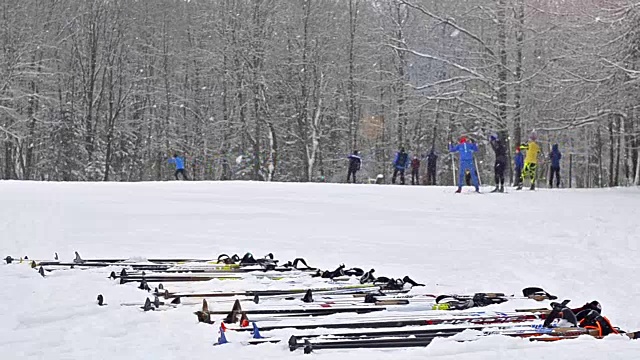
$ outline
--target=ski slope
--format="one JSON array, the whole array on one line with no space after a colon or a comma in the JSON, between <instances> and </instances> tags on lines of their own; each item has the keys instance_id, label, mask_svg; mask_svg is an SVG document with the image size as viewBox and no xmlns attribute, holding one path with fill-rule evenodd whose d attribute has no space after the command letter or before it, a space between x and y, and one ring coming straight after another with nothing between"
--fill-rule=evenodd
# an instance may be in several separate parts
<instances>
[{"instance_id":1,"label":"ski slope","mask_svg":"<svg viewBox=\"0 0 640 360\"><path fill-rule=\"evenodd\" d=\"M452 187L230 182L76 183L51 183L0 181L0 254L51 260L55 251L64 260L72 260L74 250L86 258L123 257L207 257L251 251L256 257L272 252L282 261L304 256L311 266L332 269L343 262L348 267L375 268L377 276L400 277L407 275L427 285L425 291L435 293L501 292L518 294L523 287L539 286L576 306L592 300L601 301L604 313L614 325L629 330L640 330L640 285L638 281L640 218L638 188L592 190L546 189L498 194L454 194ZM286 344L242 345L238 334L227 334L230 344L214 347L218 328L198 322L189 307L145 313L137 308L118 305L123 302L143 302L147 295L133 284L121 285L105 278L105 269L53 272L44 279L26 265L0 265L0 352L2 359L201 359L224 358L245 359L294 358L310 356L315 358L398 359L639 359L640 340L582 338L553 343L535 343L520 339L492 336L476 341L462 343L439 338L426 348L378 350L323 350L311 355L288 351ZM222 291L233 287L234 282L214 280L206 285ZM94 298L101 292L109 305L98 308Z\"/></svg>"}]
</instances>

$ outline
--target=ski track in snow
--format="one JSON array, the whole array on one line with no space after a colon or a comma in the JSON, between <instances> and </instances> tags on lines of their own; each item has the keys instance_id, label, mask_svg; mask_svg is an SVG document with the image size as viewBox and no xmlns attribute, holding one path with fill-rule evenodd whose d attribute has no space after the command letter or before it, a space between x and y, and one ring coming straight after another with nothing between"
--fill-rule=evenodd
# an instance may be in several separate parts
<instances>
[{"instance_id":1,"label":"ski track in snow","mask_svg":"<svg viewBox=\"0 0 640 360\"><path fill-rule=\"evenodd\" d=\"M454 187L230 182L61 183L1 181L0 186L0 254L50 260L57 251L62 260L72 261L75 249L85 258L215 257L221 253L253 253L256 257L271 252L282 261L304 256L310 265L331 270L340 264L376 270L378 276L400 277L407 275L428 285L419 292L446 293L501 292L519 294L523 287L539 286L576 306L597 298L603 305L604 314L616 325L628 330L640 330L640 286L637 282L640 189L636 188L592 190L540 190L469 196L453 194ZM298 358L302 352L290 352L285 344L241 345L250 334L227 332L228 345L212 347L218 335L216 326L197 323L192 306L146 313L134 306L119 306L124 302L142 302L149 295L136 288L137 284L120 285L105 276L121 267L51 272L45 279L25 264L0 265L0 353L3 359L125 359ZM461 343L450 339L437 339L427 348L376 350L319 350L313 358L412 359L587 359L640 359L640 342L613 337L601 340L586 337L554 343L534 343L524 339L490 336L477 341ZM188 287L211 290L246 289L245 282L213 280ZM285 287L292 285L255 279L249 281L254 289ZM501 311L541 303L513 301L490 308ZM302 331L280 330L262 335L285 336ZM103 294L108 305L98 308L95 296ZM181 289L184 285L166 284L168 289Z\"/></svg>"}]
</instances>

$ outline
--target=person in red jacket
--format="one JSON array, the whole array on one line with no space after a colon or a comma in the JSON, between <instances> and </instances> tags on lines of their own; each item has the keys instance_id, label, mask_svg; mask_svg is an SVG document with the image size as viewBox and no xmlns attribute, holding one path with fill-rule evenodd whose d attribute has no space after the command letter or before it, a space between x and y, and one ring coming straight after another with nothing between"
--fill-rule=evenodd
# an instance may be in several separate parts
<instances>
[{"instance_id":1,"label":"person in red jacket","mask_svg":"<svg viewBox=\"0 0 640 360\"><path fill-rule=\"evenodd\" d=\"M420 161L417 156L414 156L411 162L412 180L412 185L420 184L419 183L419 175Z\"/></svg>"}]
</instances>

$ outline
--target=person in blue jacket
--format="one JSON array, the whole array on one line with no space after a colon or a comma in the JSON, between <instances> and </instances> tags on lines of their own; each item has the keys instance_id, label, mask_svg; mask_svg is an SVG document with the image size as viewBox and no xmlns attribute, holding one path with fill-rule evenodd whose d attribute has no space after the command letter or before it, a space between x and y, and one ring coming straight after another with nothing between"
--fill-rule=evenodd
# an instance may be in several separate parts
<instances>
[{"instance_id":1,"label":"person in blue jacket","mask_svg":"<svg viewBox=\"0 0 640 360\"><path fill-rule=\"evenodd\" d=\"M479 192L479 183L477 174L474 163L474 152L478 151L477 144L467 141L466 137L461 137L459 143L454 147L450 142L449 146L449 150L451 153L458 152L460 155L460 161L458 181L458 188L456 193L460 193L464 184L465 176L465 172L468 170L471 176L471 180L476 192Z\"/></svg>"},{"instance_id":2,"label":"person in blue jacket","mask_svg":"<svg viewBox=\"0 0 640 360\"><path fill-rule=\"evenodd\" d=\"M405 183L405 171L408 166L410 162L409 159L409 155L406 153L404 148L401 148L399 152L396 155L395 159L393 163L394 167L394 172L392 178L392 183L395 184L396 178L399 172L400 174L400 180L402 185L406 184Z\"/></svg>"},{"instance_id":3,"label":"person in blue jacket","mask_svg":"<svg viewBox=\"0 0 640 360\"><path fill-rule=\"evenodd\" d=\"M175 164L176 169L174 174L177 181L178 179L179 181L178 174L182 175L183 180L189 180L184 169L184 159L176 154L174 154L173 157L168 160L170 164Z\"/></svg>"},{"instance_id":4,"label":"person in blue jacket","mask_svg":"<svg viewBox=\"0 0 640 360\"><path fill-rule=\"evenodd\" d=\"M514 158L514 167L515 177L514 186L516 186L520 185L522 172L524 165L524 156L521 151L520 146L517 146Z\"/></svg>"},{"instance_id":5,"label":"person in blue jacket","mask_svg":"<svg viewBox=\"0 0 640 360\"><path fill-rule=\"evenodd\" d=\"M562 155L558 148L558 144L554 144L552 147L552 150L549 156L551 161L549 185L550 188L553 188L554 173L556 178L556 187L560 187L560 162Z\"/></svg>"}]
</instances>

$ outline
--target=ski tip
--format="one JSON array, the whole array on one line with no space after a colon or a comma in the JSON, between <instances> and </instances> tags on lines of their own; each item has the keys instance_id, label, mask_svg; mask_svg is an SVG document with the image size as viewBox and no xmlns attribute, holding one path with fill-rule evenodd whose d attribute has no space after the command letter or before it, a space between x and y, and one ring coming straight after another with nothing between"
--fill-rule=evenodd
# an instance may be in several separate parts
<instances>
[{"instance_id":1,"label":"ski tip","mask_svg":"<svg viewBox=\"0 0 640 360\"><path fill-rule=\"evenodd\" d=\"M30 262L30 264L31 268L35 269L37 267L37 263L34 261L36 260Z\"/></svg>"},{"instance_id":2,"label":"ski tip","mask_svg":"<svg viewBox=\"0 0 640 360\"><path fill-rule=\"evenodd\" d=\"M259 329L256 323L257 322L252 322L252 326L253 328L252 332L253 336L253 339L261 339L265 337L261 336Z\"/></svg>"},{"instance_id":3,"label":"ski tip","mask_svg":"<svg viewBox=\"0 0 640 360\"><path fill-rule=\"evenodd\" d=\"M147 282L143 278L143 281L142 279L138 288L141 290L151 291L151 290Z\"/></svg>"},{"instance_id":4,"label":"ski tip","mask_svg":"<svg viewBox=\"0 0 640 360\"><path fill-rule=\"evenodd\" d=\"M120 273L120 277L127 277L128 275L125 268L123 268Z\"/></svg>"},{"instance_id":5,"label":"ski tip","mask_svg":"<svg viewBox=\"0 0 640 360\"><path fill-rule=\"evenodd\" d=\"M313 349L313 347L309 340L307 338L304 342L304 354L308 354L312 353Z\"/></svg>"},{"instance_id":6,"label":"ski tip","mask_svg":"<svg viewBox=\"0 0 640 360\"><path fill-rule=\"evenodd\" d=\"M241 305L239 299L236 299L233 305L232 310L233 311L242 311Z\"/></svg>"},{"instance_id":7,"label":"ski tip","mask_svg":"<svg viewBox=\"0 0 640 360\"><path fill-rule=\"evenodd\" d=\"M181 304L181 298L179 297L175 297L171 302L171 304L176 305Z\"/></svg>"},{"instance_id":8,"label":"ski tip","mask_svg":"<svg viewBox=\"0 0 640 360\"><path fill-rule=\"evenodd\" d=\"M305 295L302 299L303 302L308 303L309 303L314 301L313 297L313 293L311 289L308 289L305 294Z\"/></svg>"},{"instance_id":9,"label":"ski tip","mask_svg":"<svg viewBox=\"0 0 640 360\"><path fill-rule=\"evenodd\" d=\"M41 265L38 271L39 273L42 277L45 277L45 274L44 269Z\"/></svg>"},{"instance_id":10,"label":"ski tip","mask_svg":"<svg viewBox=\"0 0 640 360\"><path fill-rule=\"evenodd\" d=\"M240 319L240 326L243 327L248 327L250 324L250 322L247 316L246 312L242 312Z\"/></svg>"},{"instance_id":11,"label":"ski tip","mask_svg":"<svg viewBox=\"0 0 640 360\"><path fill-rule=\"evenodd\" d=\"M226 328L221 324L220 328L219 329L219 336L217 342L213 345L220 345L228 343L228 341L226 338L225 331L226 333Z\"/></svg>"},{"instance_id":12,"label":"ski tip","mask_svg":"<svg viewBox=\"0 0 640 360\"><path fill-rule=\"evenodd\" d=\"M376 303L378 299L376 298L375 294L371 293L367 294L366 294L364 299L364 303Z\"/></svg>"},{"instance_id":13,"label":"ski tip","mask_svg":"<svg viewBox=\"0 0 640 360\"><path fill-rule=\"evenodd\" d=\"M5 257L4 259L6 263L7 264L11 264L13 262L13 258L10 256Z\"/></svg>"},{"instance_id":14,"label":"ski tip","mask_svg":"<svg viewBox=\"0 0 640 360\"><path fill-rule=\"evenodd\" d=\"M211 320L210 319L210 315L207 311L206 313L202 311L195 311L194 313L197 317L198 318L198 322L200 322L208 324L212 324Z\"/></svg>"},{"instance_id":15,"label":"ski tip","mask_svg":"<svg viewBox=\"0 0 640 360\"><path fill-rule=\"evenodd\" d=\"M103 306L107 304L105 303L104 302L104 298L102 294L98 294L97 298L97 302L99 306Z\"/></svg>"},{"instance_id":16,"label":"ski tip","mask_svg":"<svg viewBox=\"0 0 640 360\"><path fill-rule=\"evenodd\" d=\"M147 297L144 304L142 308L145 312L152 310L153 310L152 304L149 298Z\"/></svg>"},{"instance_id":17,"label":"ski tip","mask_svg":"<svg viewBox=\"0 0 640 360\"><path fill-rule=\"evenodd\" d=\"M160 290L164 290L164 286L161 282L158 286L159 291Z\"/></svg>"},{"instance_id":18,"label":"ski tip","mask_svg":"<svg viewBox=\"0 0 640 360\"><path fill-rule=\"evenodd\" d=\"M59 260L58 254L56 251L54 254L54 260Z\"/></svg>"},{"instance_id":19,"label":"ski tip","mask_svg":"<svg viewBox=\"0 0 640 360\"><path fill-rule=\"evenodd\" d=\"M73 252L75 253L74 263L82 263L83 261L83 259L82 259L77 251Z\"/></svg>"},{"instance_id":20,"label":"ski tip","mask_svg":"<svg viewBox=\"0 0 640 360\"><path fill-rule=\"evenodd\" d=\"M201 312L207 313L209 312L208 308L208 304L206 300L207 299L203 299L202 308Z\"/></svg>"},{"instance_id":21,"label":"ski tip","mask_svg":"<svg viewBox=\"0 0 640 360\"><path fill-rule=\"evenodd\" d=\"M114 272L116 271L112 271L109 276L108 278L113 279L111 280L115 280L117 277L116 273Z\"/></svg>"},{"instance_id":22,"label":"ski tip","mask_svg":"<svg viewBox=\"0 0 640 360\"><path fill-rule=\"evenodd\" d=\"M260 299L258 294L255 294L253 300L254 303L257 304L259 303Z\"/></svg>"},{"instance_id":23,"label":"ski tip","mask_svg":"<svg viewBox=\"0 0 640 360\"><path fill-rule=\"evenodd\" d=\"M293 351L297 349L298 345L298 340L297 342L298 337L295 335L291 335L289 339L288 340L288 344L290 351Z\"/></svg>"},{"instance_id":24,"label":"ski tip","mask_svg":"<svg viewBox=\"0 0 640 360\"><path fill-rule=\"evenodd\" d=\"M404 283L408 283L416 287L425 286L424 284L418 283L416 282L407 275L402 279Z\"/></svg>"}]
</instances>

